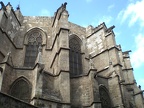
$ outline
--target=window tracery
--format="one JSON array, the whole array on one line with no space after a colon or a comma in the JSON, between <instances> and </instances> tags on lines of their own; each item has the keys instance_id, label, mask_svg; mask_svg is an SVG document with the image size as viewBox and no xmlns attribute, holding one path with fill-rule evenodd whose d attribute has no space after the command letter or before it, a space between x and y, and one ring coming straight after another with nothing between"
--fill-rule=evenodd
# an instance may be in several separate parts
<instances>
[{"instance_id":1,"label":"window tracery","mask_svg":"<svg viewBox=\"0 0 144 108\"><path fill-rule=\"evenodd\" d=\"M33 32L32 34L28 36L28 44L26 46L26 50L25 57L24 66L29 67L33 67L35 65L35 61L37 57L38 53L38 48L42 43L42 36L40 32Z\"/></svg>"},{"instance_id":2,"label":"window tracery","mask_svg":"<svg viewBox=\"0 0 144 108\"><path fill-rule=\"evenodd\" d=\"M70 74L72 77L75 76L82 74L82 63L81 50L81 46L79 40L77 38L73 38L71 39L70 39L69 43L70 51L69 55L70 69Z\"/></svg>"},{"instance_id":3,"label":"window tracery","mask_svg":"<svg viewBox=\"0 0 144 108\"><path fill-rule=\"evenodd\" d=\"M18 79L13 83L10 91L10 95L11 95L17 98L26 102L29 102L31 97L31 88L29 84L26 80L23 79L25 78L20 78Z\"/></svg>"}]
</instances>

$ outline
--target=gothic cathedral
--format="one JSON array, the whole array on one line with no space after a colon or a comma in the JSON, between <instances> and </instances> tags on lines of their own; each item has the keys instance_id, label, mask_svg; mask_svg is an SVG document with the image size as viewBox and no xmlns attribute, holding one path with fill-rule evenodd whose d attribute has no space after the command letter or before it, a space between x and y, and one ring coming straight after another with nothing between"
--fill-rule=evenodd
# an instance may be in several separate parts
<instances>
[{"instance_id":1,"label":"gothic cathedral","mask_svg":"<svg viewBox=\"0 0 144 108\"><path fill-rule=\"evenodd\" d=\"M62 4L55 13L53 17L43 16L23 16L19 7L15 10L14 10L9 2L6 6L3 2L0 2L1 6L0 13L0 108L144 108L143 90L138 87L134 78L133 71L130 61L129 51L123 52L121 46L116 44L114 31L113 33L114 26L108 27L103 23L102 23L96 27L90 25L86 28L68 21L69 14L66 8L67 3Z\"/></svg>"}]
</instances>

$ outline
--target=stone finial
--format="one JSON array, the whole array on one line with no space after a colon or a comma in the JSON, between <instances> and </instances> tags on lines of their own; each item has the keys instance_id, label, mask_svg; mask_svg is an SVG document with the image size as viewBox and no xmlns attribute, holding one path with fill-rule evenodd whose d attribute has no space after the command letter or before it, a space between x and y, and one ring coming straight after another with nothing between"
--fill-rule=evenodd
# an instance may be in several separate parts
<instances>
[{"instance_id":1,"label":"stone finial","mask_svg":"<svg viewBox=\"0 0 144 108\"><path fill-rule=\"evenodd\" d=\"M3 2L1 1L0 3L2 8L5 10L6 10L6 8Z\"/></svg>"},{"instance_id":2,"label":"stone finial","mask_svg":"<svg viewBox=\"0 0 144 108\"><path fill-rule=\"evenodd\" d=\"M2 7L5 6L3 2L1 1L0 3Z\"/></svg>"},{"instance_id":3,"label":"stone finial","mask_svg":"<svg viewBox=\"0 0 144 108\"><path fill-rule=\"evenodd\" d=\"M44 69L44 65L42 55L41 51L42 53L42 47L43 46L39 45L38 52L37 63L38 61L39 72L43 72L41 71Z\"/></svg>"},{"instance_id":4,"label":"stone finial","mask_svg":"<svg viewBox=\"0 0 144 108\"><path fill-rule=\"evenodd\" d=\"M8 61L10 57L11 52L8 52L6 56L5 57L2 62L8 62Z\"/></svg>"},{"instance_id":5,"label":"stone finial","mask_svg":"<svg viewBox=\"0 0 144 108\"><path fill-rule=\"evenodd\" d=\"M67 2L65 2L65 3L61 5L62 10L63 9L66 9Z\"/></svg>"},{"instance_id":6,"label":"stone finial","mask_svg":"<svg viewBox=\"0 0 144 108\"><path fill-rule=\"evenodd\" d=\"M38 50L40 52L42 52L42 47L43 46L39 45Z\"/></svg>"},{"instance_id":7,"label":"stone finial","mask_svg":"<svg viewBox=\"0 0 144 108\"><path fill-rule=\"evenodd\" d=\"M9 1L8 4L6 4L12 6Z\"/></svg>"},{"instance_id":8,"label":"stone finial","mask_svg":"<svg viewBox=\"0 0 144 108\"><path fill-rule=\"evenodd\" d=\"M3 58L2 63L7 63L5 62L9 63L12 67L13 65L14 67L12 59L11 52L8 52L4 59Z\"/></svg>"},{"instance_id":9,"label":"stone finial","mask_svg":"<svg viewBox=\"0 0 144 108\"><path fill-rule=\"evenodd\" d=\"M66 8L67 2L65 2L63 6L66 10Z\"/></svg>"},{"instance_id":10,"label":"stone finial","mask_svg":"<svg viewBox=\"0 0 144 108\"><path fill-rule=\"evenodd\" d=\"M138 86L140 90L141 88L140 84L139 86Z\"/></svg>"},{"instance_id":11,"label":"stone finial","mask_svg":"<svg viewBox=\"0 0 144 108\"><path fill-rule=\"evenodd\" d=\"M18 10L20 10L20 5L19 5L15 8Z\"/></svg>"},{"instance_id":12,"label":"stone finial","mask_svg":"<svg viewBox=\"0 0 144 108\"><path fill-rule=\"evenodd\" d=\"M39 64L43 64L42 55L42 46L40 44L38 50L38 55L37 60L39 61L37 61Z\"/></svg>"},{"instance_id":13,"label":"stone finial","mask_svg":"<svg viewBox=\"0 0 144 108\"><path fill-rule=\"evenodd\" d=\"M116 27L114 25L110 27L105 31L109 33L110 32Z\"/></svg>"}]
</instances>

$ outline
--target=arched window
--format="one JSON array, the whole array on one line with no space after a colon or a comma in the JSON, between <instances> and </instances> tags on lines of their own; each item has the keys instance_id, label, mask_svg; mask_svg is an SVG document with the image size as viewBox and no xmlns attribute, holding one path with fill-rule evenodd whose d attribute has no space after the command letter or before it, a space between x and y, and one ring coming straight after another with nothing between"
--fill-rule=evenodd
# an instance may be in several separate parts
<instances>
[{"instance_id":1,"label":"arched window","mask_svg":"<svg viewBox=\"0 0 144 108\"><path fill-rule=\"evenodd\" d=\"M109 96L108 91L106 88L107 87L101 86L99 87L100 99L102 103L102 108L112 108L111 104L111 100Z\"/></svg>"},{"instance_id":2,"label":"arched window","mask_svg":"<svg viewBox=\"0 0 144 108\"><path fill-rule=\"evenodd\" d=\"M10 91L10 95L11 95L17 98L26 102L29 102L31 98L31 87L28 81L24 78L20 78L16 80L12 85Z\"/></svg>"},{"instance_id":3,"label":"arched window","mask_svg":"<svg viewBox=\"0 0 144 108\"><path fill-rule=\"evenodd\" d=\"M36 32L36 31L32 33L28 36L28 41L26 46L26 50L25 57L24 66L29 67L33 67L35 65L35 61L37 57L38 53L38 49L39 45L43 44L42 43L42 36L40 32Z\"/></svg>"},{"instance_id":4,"label":"arched window","mask_svg":"<svg viewBox=\"0 0 144 108\"><path fill-rule=\"evenodd\" d=\"M80 40L76 37L74 37L70 39L69 42L70 51L69 55L70 69L70 73L71 77L76 76L82 74L82 60L81 51L81 47Z\"/></svg>"}]
</instances>

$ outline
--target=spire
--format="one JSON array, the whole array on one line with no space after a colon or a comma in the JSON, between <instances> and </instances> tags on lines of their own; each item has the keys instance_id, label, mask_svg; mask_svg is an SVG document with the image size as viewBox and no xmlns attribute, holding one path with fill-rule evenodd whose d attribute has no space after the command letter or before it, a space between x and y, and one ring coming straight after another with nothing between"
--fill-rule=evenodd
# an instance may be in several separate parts
<instances>
[{"instance_id":1,"label":"spire","mask_svg":"<svg viewBox=\"0 0 144 108\"><path fill-rule=\"evenodd\" d=\"M68 16L68 11L66 9L67 2L64 3L62 3L62 4L57 10L55 14L54 19L52 25L53 27L54 24L56 19L58 19L59 20L64 12L65 16L66 14L68 19L69 14Z\"/></svg>"}]
</instances>

